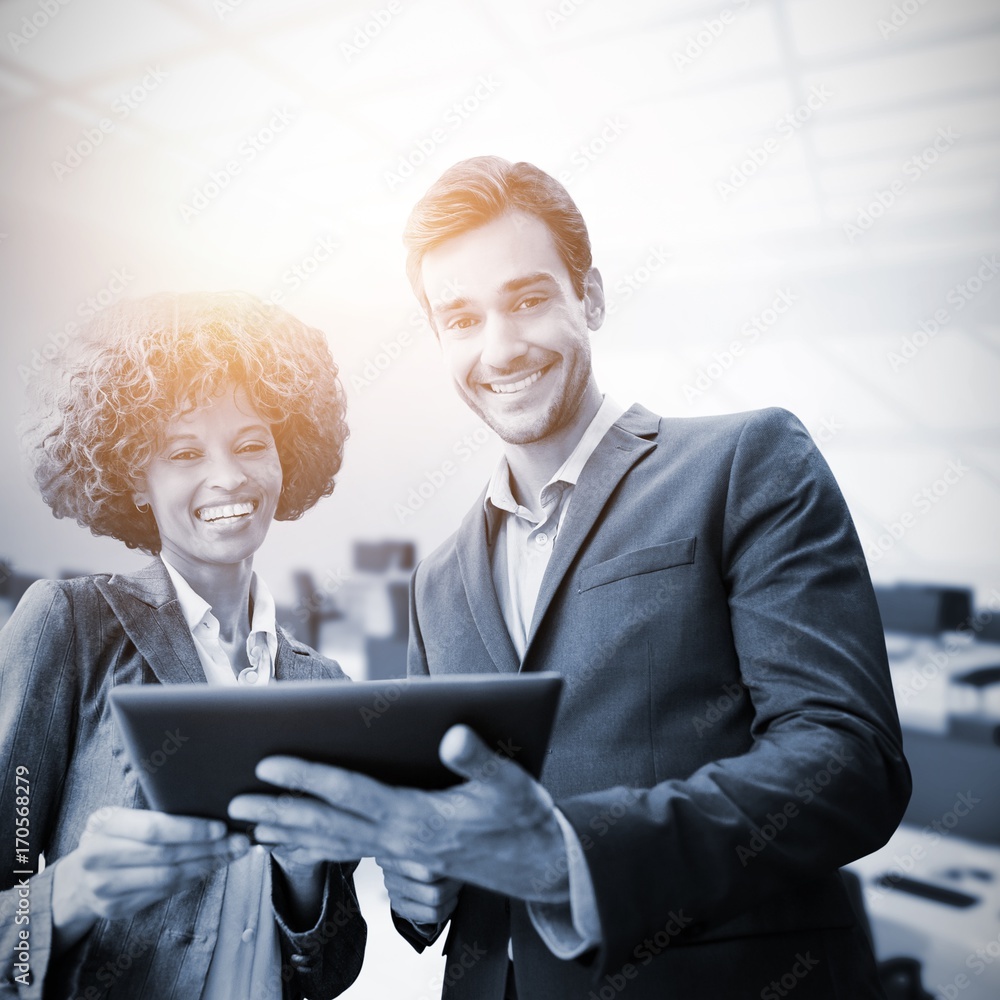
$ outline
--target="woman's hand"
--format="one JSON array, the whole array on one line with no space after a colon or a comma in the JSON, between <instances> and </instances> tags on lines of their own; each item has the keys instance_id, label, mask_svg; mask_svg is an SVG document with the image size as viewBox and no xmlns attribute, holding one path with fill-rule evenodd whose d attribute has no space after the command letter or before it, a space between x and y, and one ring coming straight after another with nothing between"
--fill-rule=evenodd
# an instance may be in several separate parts
<instances>
[{"instance_id":1,"label":"woman's hand","mask_svg":"<svg viewBox=\"0 0 1000 1000\"><path fill-rule=\"evenodd\" d=\"M244 835L228 835L225 823L190 817L174 816L153 811L121 808L105 808L92 813L78 847L54 864L52 908L56 951L66 950L87 933L97 920L127 918L145 907L196 884L215 869L226 865L246 853L250 844Z\"/></svg>"},{"instance_id":2,"label":"woman's hand","mask_svg":"<svg viewBox=\"0 0 1000 1000\"><path fill-rule=\"evenodd\" d=\"M435 926L445 923L450 917L457 904L462 883L456 880L436 875L425 866L414 862L388 858L376 858L377 863L383 871L384 883L389 896L392 910L412 923Z\"/></svg>"}]
</instances>

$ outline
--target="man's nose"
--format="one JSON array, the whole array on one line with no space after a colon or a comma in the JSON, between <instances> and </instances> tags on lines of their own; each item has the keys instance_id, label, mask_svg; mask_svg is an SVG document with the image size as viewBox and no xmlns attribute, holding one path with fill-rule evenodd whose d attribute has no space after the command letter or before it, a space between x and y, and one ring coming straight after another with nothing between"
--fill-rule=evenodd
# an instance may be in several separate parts
<instances>
[{"instance_id":1,"label":"man's nose","mask_svg":"<svg viewBox=\"0 0 1000 1000\"><path fill-rule=\"evenodd\" d=\"M502 316L492 316L487 319L484 331L483 349L481 353L480 360L483 365L501 371L509 369L516 360L525 354L527 347L518 323L510 317Z\"/></svg>"}]
</instances>

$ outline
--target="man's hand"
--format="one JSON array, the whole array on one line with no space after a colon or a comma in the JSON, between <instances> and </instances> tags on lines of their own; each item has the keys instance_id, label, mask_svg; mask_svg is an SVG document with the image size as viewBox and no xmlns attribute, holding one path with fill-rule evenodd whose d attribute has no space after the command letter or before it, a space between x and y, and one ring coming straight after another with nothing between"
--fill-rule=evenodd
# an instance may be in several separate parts
<instances>
[{"instance_id":1,"label":"man's hand","mask_svg":"<svg viewBox=\"0 0 1000 1000\"><path fill-rule=\"evenodd\" d=\"M455 726L446 733L440 745L440 760L467 781L446 791L430 792L391 787L355 772L287 757L272 757L259 762L257 776L272 784L316 797L240 795L230 803L230 816L257 824L255 838L335 860L351 860L366 856L417 863L433 876L467 882L521 899L553 903L567 902L569 895L564 839L549 794L517 764L486 746L469 727Z\"/></svg>"},{"instance_id":2,"label":"man's hand","mask_svg":"<svg viewBox=\"0 0 1000 1000\"><path fill-rule=\"evenodd\" d=\"M389 896L392 909L400 916L416 924L439 925L447 921L456 906L462 883L453 879L437 876L425 866L411 861L402 861L386 858L376 858L377 862L383 871L384 883Z\"/></svg>"}]
</instances>

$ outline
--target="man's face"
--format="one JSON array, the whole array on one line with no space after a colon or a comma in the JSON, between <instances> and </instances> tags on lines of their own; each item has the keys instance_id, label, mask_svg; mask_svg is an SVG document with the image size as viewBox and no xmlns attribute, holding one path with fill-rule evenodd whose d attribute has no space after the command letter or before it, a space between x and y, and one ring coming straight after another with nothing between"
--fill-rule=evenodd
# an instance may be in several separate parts
<instances>
[{"instance_id":1,"label":"man's face","mask_svg":"<svg viewBox=\"0 0 1000 1000\"><path fill-rule=\"evenodd\" d=\"M517 211L449 240L428 252L422 260L423 284L444 357L460 396L505 443L521 445L537 442L567 426L574 417L592 377L589 331L598 329L603 319L603 292L596 268L588 276L583 301L574 292L570 275L555 246L547 226L539 218Z\"/></svg>"}]
</instances>

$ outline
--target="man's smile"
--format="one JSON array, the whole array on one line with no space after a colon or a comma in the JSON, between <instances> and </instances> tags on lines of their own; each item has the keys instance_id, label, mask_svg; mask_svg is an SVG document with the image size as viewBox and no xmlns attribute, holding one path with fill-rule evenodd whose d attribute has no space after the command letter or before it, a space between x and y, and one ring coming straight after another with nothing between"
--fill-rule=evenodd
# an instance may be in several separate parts
<instances>
[{"instance_id":1,"label":"man's smile","mask_svg":"<svg viewBox=\"0 0 1000 1000\"><path fill-rule=\"evenodd\" d=\"M551 367L551 364L537 370L526 377L522 377L515 381L490 381L485 383L495 394L508 394L520 392L537 382Z\"/></svg>"}]
</instances>

